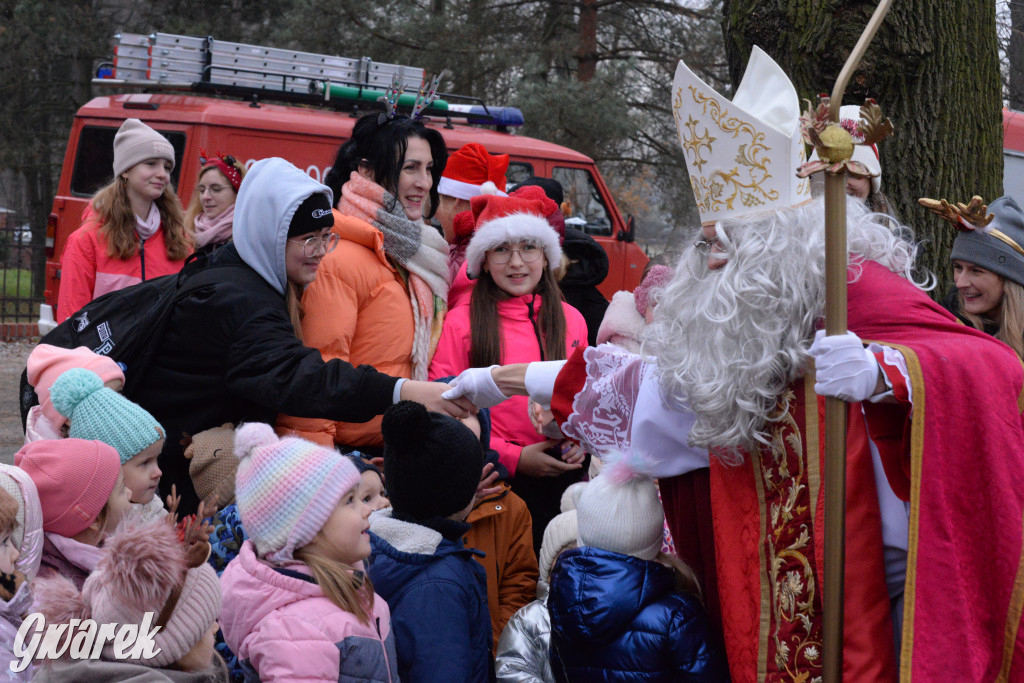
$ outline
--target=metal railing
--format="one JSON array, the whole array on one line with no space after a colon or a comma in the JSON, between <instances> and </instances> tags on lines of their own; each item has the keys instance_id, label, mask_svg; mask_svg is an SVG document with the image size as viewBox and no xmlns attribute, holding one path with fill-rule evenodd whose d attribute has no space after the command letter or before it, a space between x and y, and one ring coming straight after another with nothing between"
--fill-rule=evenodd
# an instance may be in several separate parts
<instances>
[{"instance_id":1,"label":"metal railing","mask_svg":"<svg viewBox=\"0 0 1024 683\"><path fill-rule=\"evenodd\" d=\"M42 233L35 234L27 223L14 212L0 213L0 323L32 323L38 319L40 304L44 302L45 275L45 256Z\"/></svg>"}]
</instances>

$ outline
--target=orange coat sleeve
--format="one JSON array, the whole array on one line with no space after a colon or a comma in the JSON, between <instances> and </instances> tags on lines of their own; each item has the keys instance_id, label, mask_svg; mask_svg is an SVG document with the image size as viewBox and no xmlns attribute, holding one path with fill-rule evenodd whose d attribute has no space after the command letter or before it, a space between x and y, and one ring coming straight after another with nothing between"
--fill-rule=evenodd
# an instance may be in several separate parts
<instances>
[{"instance_id":1,"label":"orange coat sleeve","mask_svg":"<svg viewBox=\"0 0 1024 683\"><path fill-rule=\"evenodd\" d=\"M498 588L499 616L496 622L495 643L510 619L516 612L536 598L536 587L538 576L538 562L533 546L532 518L524 501L510 490L502 501L509 507L508 521L504 524L509 530L507 541L509 547Z\"/></svg>"},{"instance_id":2,"label":"orange coat sleeve","mask_svg":"<svg viewBox=\"0 0 1024 683\"><path fill-rule=\"evenodd\" d=\"M303 342L306 346L319 349L324 360L340 359L349 362L351 342L356 330L359 306L359 298L357 292L335 272L322 268L315 279L303 293L302 304L305 311L316 311L315 315L306 315L302 321ZM277 430L280 435L290 434L332 448L338 442L337 423L329 420L278 415Z\"/></svg>"}]
</instances>

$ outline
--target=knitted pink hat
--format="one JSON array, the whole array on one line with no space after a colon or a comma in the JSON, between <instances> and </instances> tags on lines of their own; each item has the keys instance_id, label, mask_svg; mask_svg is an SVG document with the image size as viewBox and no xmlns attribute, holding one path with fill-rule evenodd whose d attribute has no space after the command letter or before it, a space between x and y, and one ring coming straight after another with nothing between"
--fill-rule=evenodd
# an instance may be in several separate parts
<instances>
[{"instance_id":1,"label":"knitted pink hat","mask_svg":"<svg viewBox=\"0 0 1024 683\"><path fill-rule=\"evenodd\" d=\"M285 562L293 559L293 551L308 544L324 526L342 497L360 482L360 474L350 460L335 451L295 437L278 438L271 426L260 423L250 423L239 427L236 432L234 454L239 460L236 478L236 503L243 525L259 556L274 562Z\"/></svg>"},{"instance_id":2,"label":"knitted pink hat","mask_svg":"<svg viewBox=\"0 0 1024 683\"><path fill-rule=\"evenodd\" d=\"M635 305L638 312L641 316L645 315L648 308L651 303L651 294L652 290L664 287L671 279L674 273L673 269L667 266L661 265L654 265L650 269L639 286L635 289L634 294Z\"/></svg>"},{"instance_id":3,"label":"knitted pink hat","mask_svg":"<svg viewBox=\"0 0 1024 683\"><path fill-rule=\"evenodd\" d=\"M90 526L103 510L114 488L121 470L121 462L117 450L103 442L69 438L57 440L43 440L30 443L21 448L14 456L15 465L26 471L36 486L43 513L43 530L66 537L72 537Z\"/></svg>"},{"instance_id":4,"label":"knitted pink hat","mask_svg":"<svg viewBox=\"0 0 1024 683\"><path fill-rule=\"evenodd\" d=\"M155 657L138 661L144 666L166 667L181 659L199 642L219 616L222 597L218 578L211 565L201 561L194 567L187 566L185 546L178 540L176 531L162 519L142 525L126 524L105 541L101 558L79 592L71 582L60 576L38 579L35 588L38 608L50 622L65 623L72 619L92 619L101 624L141 624L147 612L153 614L151 625L156 625L162 614L166 620L153 640L159 651ZM103 659L114 659L114 643L108 643L103 650Z\"/></svg>"},{"instance_id":5,"label":"knitted pink hat","mask_svg":"<svg viewBox=\"0 0 1024 683\"><path fill-rule=\"evenodd\" d=\"M50 389L55 380L67 370L74 368L84 368L92 371L99 375L104 384L113 380L124 382L125 376L120 366L111 358L97 354L83 346L72 349L62 348L40 343L30 354L27 361L27 381L34 388L39 399L42 413L50 423L59 429L67 419L55 410L50 397Z\"/></svg>"}]
</instances>

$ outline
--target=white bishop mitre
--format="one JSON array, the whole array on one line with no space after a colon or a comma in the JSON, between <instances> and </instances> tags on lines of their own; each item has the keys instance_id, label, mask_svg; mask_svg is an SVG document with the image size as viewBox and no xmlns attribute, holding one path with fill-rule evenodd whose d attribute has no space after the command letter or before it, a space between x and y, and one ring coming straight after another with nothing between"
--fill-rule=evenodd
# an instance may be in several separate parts
<instances>
[{"instance_id":1,"label":"white bishop mitre","mask_svg":"<svg viewBox=\"0 0 1024 683\"><path fill-rule=\"evenodd\" d=\"M732 102L707 85L680 60L674 77L672 95L673 113L702 224L797 205L811 198L809 180L796 177L796 170L806 159L799 123L799 101L795 88L783 71L762 49L754 46L744 76Z\"/></svg>"}]
</instances>

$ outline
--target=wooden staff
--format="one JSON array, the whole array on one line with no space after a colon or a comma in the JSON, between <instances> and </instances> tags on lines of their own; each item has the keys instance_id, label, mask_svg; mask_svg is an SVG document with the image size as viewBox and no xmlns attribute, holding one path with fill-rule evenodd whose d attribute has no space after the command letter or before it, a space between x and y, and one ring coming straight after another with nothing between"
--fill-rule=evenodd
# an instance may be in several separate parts
<instances>
[{"instance_id":1,"label":"wooden staff","mask_svg":"<svg viewBox=\"0 0 1024 683\"><path fill-rule=\"evenodd\" d=\"M843 666L843 602L845 565L846 437L847 404L839 398L827 397L826 401L825 424L825 496L824 525L825 529L823 607L824 612L823 675L825 683L841 683ZM825 214L826 218L825 255L826 280L825 327L826 335L841 335L847 331L847 288L846 183L845 169L838 174L825 173ZM842 98L850 78L890 8L892 0L882 0L847 60L831 94L829 120L838 123Z\"/></svg>"}]
</instances>

